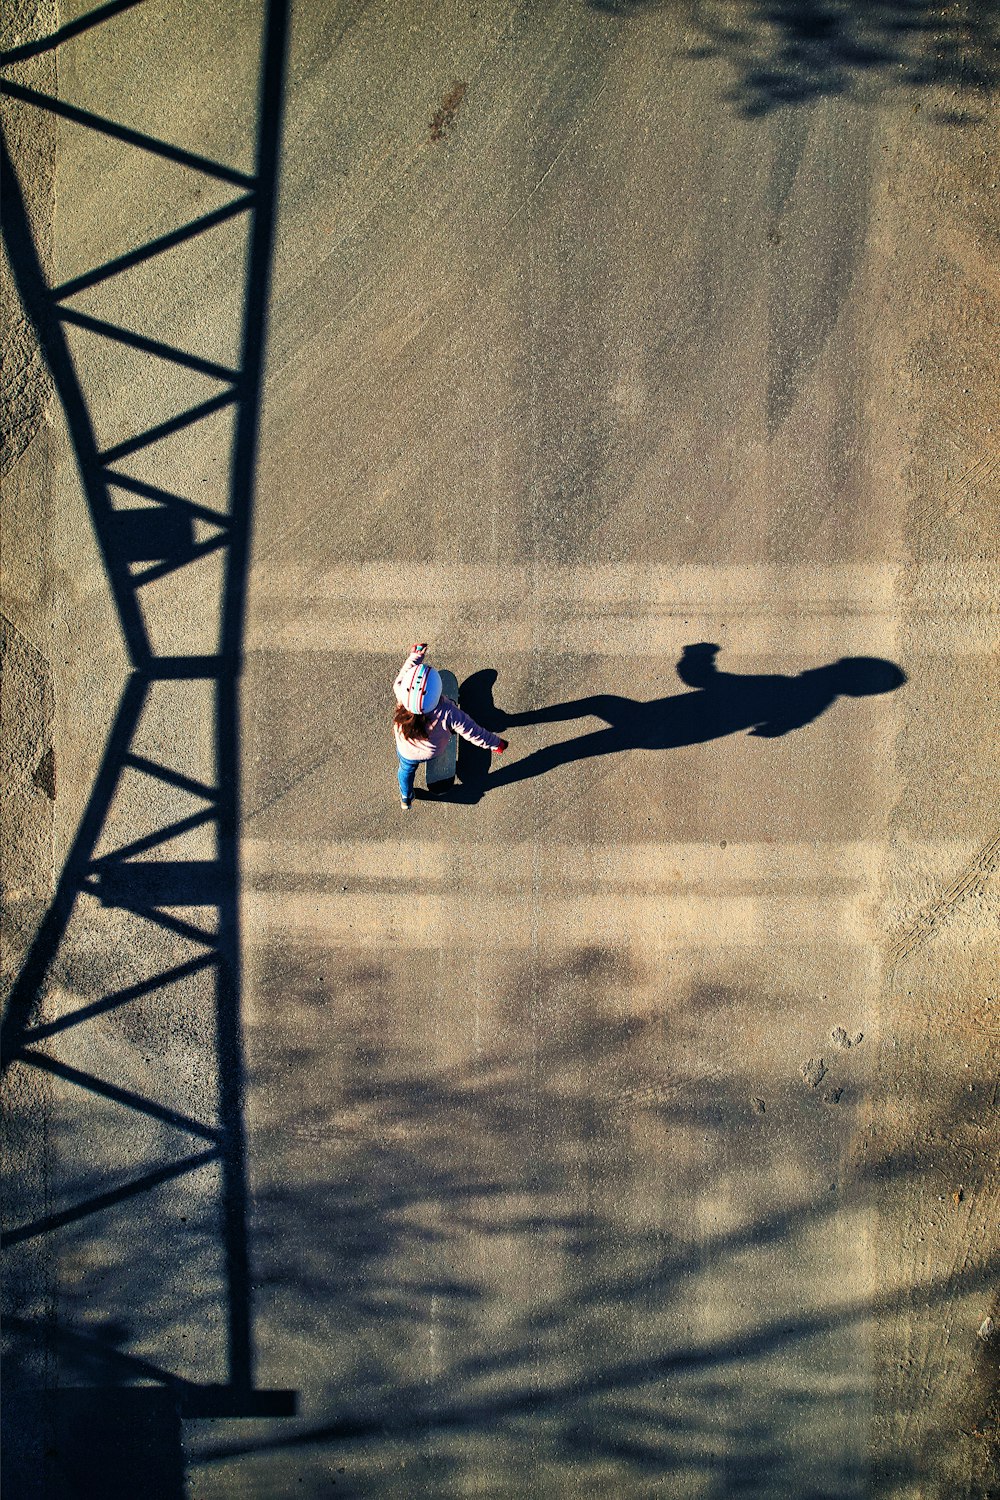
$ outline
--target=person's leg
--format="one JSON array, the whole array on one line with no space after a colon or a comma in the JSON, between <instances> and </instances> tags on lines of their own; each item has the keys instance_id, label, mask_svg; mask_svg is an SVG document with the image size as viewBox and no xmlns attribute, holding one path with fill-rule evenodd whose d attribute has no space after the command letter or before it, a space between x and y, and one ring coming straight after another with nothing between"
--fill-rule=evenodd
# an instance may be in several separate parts
<instances>
[{"instance_id":1,"label":"person's leg","mask_svg":"<svg viewBox=\"0 0 1000 1500\"><path fill-rule=\"evenodd\" d=\"M620 729L607 728L546 746L532 752L520 759L492 770L485 784L486 791L542 775L579 760L608 755L635 747L635 742L627 737Z\"/></svg>"},{"instance_id":2,"label":"person's leg","mask_svg":"<svg viewBox=\"0 0 1000 1500\"><path fill-rule=\"evenodd\" d=\"M415 774L419 762L405 758L397 750L398 762L398 782L402 804L408 807L412 801L413 795Z\"/></svg>"}]
</instances>

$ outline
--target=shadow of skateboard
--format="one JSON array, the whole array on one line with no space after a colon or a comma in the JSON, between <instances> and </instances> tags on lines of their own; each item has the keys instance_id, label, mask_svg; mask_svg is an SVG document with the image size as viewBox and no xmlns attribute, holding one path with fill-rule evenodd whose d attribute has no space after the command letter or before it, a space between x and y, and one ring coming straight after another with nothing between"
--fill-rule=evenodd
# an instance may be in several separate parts
<instances>
[{"instance_id":1,"label":"shadow of skateboard","mask_svg":"<svg viewBox=\"0 0 1000 1500\"><path fill-rule=\"evenodd\" d=\"M455 803L476 804L484 793L492 759L492 752L453 735L451 743L445 752L428 763L426 775L428 789L424 796ZM483 727L500 734L506 723L505 717L493 704L493 688L498 674L494 669L483 669L468 676L459 687L454 673L442 671L443 694L454 701Z\"/></svg>"}]
</instances>

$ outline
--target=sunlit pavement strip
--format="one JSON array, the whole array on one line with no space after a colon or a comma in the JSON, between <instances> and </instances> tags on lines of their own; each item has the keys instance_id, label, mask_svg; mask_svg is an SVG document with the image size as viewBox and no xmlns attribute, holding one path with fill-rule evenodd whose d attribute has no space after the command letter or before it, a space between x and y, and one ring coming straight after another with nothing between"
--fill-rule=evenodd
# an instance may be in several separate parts
<instances>
[{"instance_id":1,"label":"sunlit pavement strip","mask_svg":"<svg viewBox=\"0 0 1000 1500\"><path fill-rule=\"evenodd\" d=\"M443 932L461 947L464 933L470 947L495 949L529 947L536 943L540 926L547 947L576 947L584 940L679 948L755 947L762 942L800 941L807 930L813 942L864 942L868 930L858 902L801 898L769 908L753 897L663 896L631 896L620 908L610 909L605 897L547 898L543 912L531 898L505 900L503 910L472 909L466 895L409 895L401 908L390 894L315 896L298 892L293 895L249 893L243 907L249 937L262 931L319 941L331 946L381 947L405 944L408 948L441 946Z\"/></svg>"},{"instance_id":2,"label":"sunlit pavement strip","mask_svg":"<svg viewBox=\"0 0 1000 1500\"><path fill-rule=\"evenodd\" d=\"M429 638L456 651L481 647L484 624L501 615L505 651L588 652L617 655L650 655L675 651L681 638L692 639L730 623L739 630L731 643L741 654L881 654L892 656L899 646L901 612L907 615L907 640L931 654L980 654L983 649L983 629L1000 585L1000 570L988 568L974 572L889 565L769 566L564 566L536 572L524 567L401 565L388 559L313 573L307 568L259 568L251 578L250 650L398 653L416 616ZM792 620L802 635L789 634Z\"/></svg>"},{"instance_id":3,"label":"sunlit pavement strip","mask_svg":"<svg viewBox=\"0 0 1000 1500\"><path fill-rule=\"evenodd\" d=\"M826 880L864 882L879 872L886 846L876 841L816 842L730 843L724 848L689 842L644 842L596 846L581 850L580 843L511 844L504 865L484 867L478 857L469 858L469 868L460 872L461 881L492 889L524 886L517 870L529 870L546 887L570 883L632 890L649 882L666 889L681 881L686 885L747 883L757 887L776 881L792 881L800 887ZM456 858L460 853L453 842L441 840L338 841L334 840L272 841L247 838L242 844L244 875L250 883L263 873L401 883L449 882L456 879ZM960 855L967 845L957 840L949 846L934 845L934 856Z\"/></svg>"},{"instance_id":4,"label":"sunlit pavement strip","mask_svg":"<svg viewBox=\"0 0 1000 1500\"><path fill-rule=\"evenodd\" d=\"M877 937L873 912L889 847L875 842L701 845L690 843L646 843L581 849L579 845L511 845L499 872L493 864L485 870L475 853L443 842L246 841L244 845L244 915L249 937L280 934L332 945L438 947L445 931L461 947L464 934L474 947L523 948L540 940L550 947L577 946L584 932L593 938L661 949L748 948L763 942L870 943ZM957 862L964 845L934 850L936 859ZM502 890L502 905L492 906L482 897Z\"/></svg>"}]
</instances>

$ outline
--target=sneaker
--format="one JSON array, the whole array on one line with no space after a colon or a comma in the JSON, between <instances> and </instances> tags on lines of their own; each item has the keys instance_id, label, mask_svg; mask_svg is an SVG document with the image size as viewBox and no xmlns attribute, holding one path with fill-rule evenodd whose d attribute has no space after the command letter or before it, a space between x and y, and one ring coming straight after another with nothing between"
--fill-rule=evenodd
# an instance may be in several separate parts
<instances>
[{"instance_id":1,"label":"sneaker","mask_svg":"<svg viewBox=\"0 0 1000 1500\"><path fill-rule=\"evenodd\" d=\"M408 799L401 796L401 806L402 810L407 811L411 810L412 798Z\"/></svg>"}]
</instances>

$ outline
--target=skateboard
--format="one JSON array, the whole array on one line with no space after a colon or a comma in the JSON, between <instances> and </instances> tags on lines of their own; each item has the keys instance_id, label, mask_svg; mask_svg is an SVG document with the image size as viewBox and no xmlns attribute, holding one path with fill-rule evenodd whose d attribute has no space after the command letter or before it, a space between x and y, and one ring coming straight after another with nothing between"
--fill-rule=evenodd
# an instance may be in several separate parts
<instances>
[{"instance_id":1,"label":"skateboard","mask_svg":"<svg viewBox=\"0 0 1000 1500\"><path fill-rule=\"evenodd\" d=\"M428 790L438 793L454 783L456 774L457 754L457 736L453 733L446 748L426 763L426 781ZM442 695L457 703L459 690L457 679L452 672L439 669L442 682Z\"/></svg>"}]
</instances>

